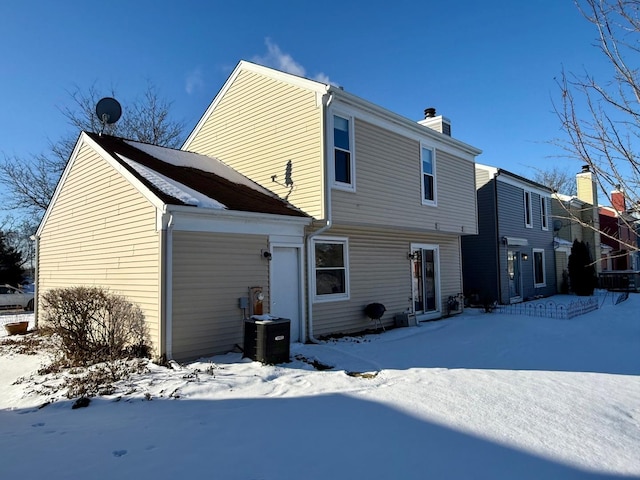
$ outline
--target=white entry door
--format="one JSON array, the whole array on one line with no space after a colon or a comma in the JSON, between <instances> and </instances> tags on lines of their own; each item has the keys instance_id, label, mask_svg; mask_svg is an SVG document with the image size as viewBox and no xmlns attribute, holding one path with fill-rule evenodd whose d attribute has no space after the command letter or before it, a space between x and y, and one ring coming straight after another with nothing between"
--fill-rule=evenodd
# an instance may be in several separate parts
<instances>
[{"instance_id":1,"label":"white entry door","mask_svg":"<svg viewBox=\"0 0 640 480\"><path fill-rule=\"evenodd\" d=\"M272 256L270 272L270 314L282 318L287 318L291 320L290 338L292 343L300 341L301 300L300 295L300 247L274 246L272 250Z\"/></svg>"}]
</instances>

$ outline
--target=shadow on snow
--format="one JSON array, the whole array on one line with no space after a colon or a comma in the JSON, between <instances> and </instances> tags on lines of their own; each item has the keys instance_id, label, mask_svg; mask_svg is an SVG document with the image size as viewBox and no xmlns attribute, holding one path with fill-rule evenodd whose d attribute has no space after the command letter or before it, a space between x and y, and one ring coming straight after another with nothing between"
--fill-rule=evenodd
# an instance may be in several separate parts
<instances>
[{"instance_id":1,"label":"shadow on snow","mask_svg":"<svg viewBox=\"0 0 640 480\"><path fill-rule=\"evenodd\" d=\"M384 405L338 394L310 397L222 400L218 401L176 400L131 401L115 404L107 400L94 400L89 408L70 411L71 402L60 402L43 409L0 411L2 430L0 437L0 477L26 480L49 476L53 478L155 478L290 479L364 478L373 479L477 478L506 479L613 479L625 477L585 470L414 417Z\"/></svg>"}]
</instances>

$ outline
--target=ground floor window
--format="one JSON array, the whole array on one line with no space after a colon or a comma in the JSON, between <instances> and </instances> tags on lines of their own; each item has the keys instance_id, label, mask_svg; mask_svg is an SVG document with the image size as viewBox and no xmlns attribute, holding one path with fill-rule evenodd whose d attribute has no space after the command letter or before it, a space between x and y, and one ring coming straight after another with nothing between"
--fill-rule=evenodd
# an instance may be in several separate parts
<instances>
[{"instance_id":1,"label":"ground floor window","mask_svg":"<svg viewBox=\"0 0 640 480\"><path fill-rule=\"evenodd\" d=\"M316 301L349 299L348 245L348 240L343 238L318 238L313 241L313 249L312 253L314 270L313 274L315 281L314 290L314 297Z\"/></svg>"},{"instance_id":2,"label":"ground floor window","mask_svg":"<svg viewBox=\"0 0 640 480\"><path fill-rule=\"evenodd\" d=\"M545 263L545 254L544 250L540 249L533 249L533 255L534 277L534 283L535 287L542 287L546 286Z\"/></svg>"}]
</instances>

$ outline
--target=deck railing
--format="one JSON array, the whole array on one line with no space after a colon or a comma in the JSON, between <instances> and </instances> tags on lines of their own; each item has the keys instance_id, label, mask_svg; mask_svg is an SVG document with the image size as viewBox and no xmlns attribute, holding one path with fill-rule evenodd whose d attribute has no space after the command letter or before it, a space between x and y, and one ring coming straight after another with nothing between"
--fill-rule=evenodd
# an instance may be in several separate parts
<instances>
[{"instance_id":1,"label":"deck railing","mask_svg":"<svg viewBox=\"0 0 640 480\"><path fill-rule=\"evenodd\" d=\"M614 291L623 291L640 292L640 271L625 270L623 271L604 271L598 275L598 288Z\"/></svg>"}]
</instances>

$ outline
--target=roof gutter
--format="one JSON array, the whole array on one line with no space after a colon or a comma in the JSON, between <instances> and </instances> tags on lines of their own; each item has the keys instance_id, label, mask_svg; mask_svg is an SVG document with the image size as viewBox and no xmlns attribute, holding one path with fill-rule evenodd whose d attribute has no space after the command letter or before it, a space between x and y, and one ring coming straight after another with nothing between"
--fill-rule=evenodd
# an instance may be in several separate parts
<instances>
[{"instance_id":1,"label":"roof gutter","mask_svg":"<svg viewBox=\"0 0 640 480\"><path fill-rule=\"evenodd\" d=\"M385 118L392 124L400 126L403 129L408 129L421 136L426 135L445 144L454 148L459 151L463 151L469 155L474 157L481 154L482 150L461 141L453 137L445 135L421 124L400 115L381 106L375 104L342 89L338 87L328 86L327 91L339 98L341 103L347 104L380 118Z\"/></svg>"},{"instance_id":2,"label":"roof gutter","mask_svg":"<svg viewBox=\"0 0 640 480\"><path fill-rule=\"evenodd\" d=\"M311 274L314 269L312 252L313 244L312 239L329 230L332 226L331 189L328 148L327 130L328 122L328 109L333 99L333 93L329 93L329 87L322 98L322 119L324 186L324 215L326 223L319 229L311 233L306 236L307 260L307 290L308 294L307 309L307 316L308 332L306 332L306 338L313 343L320 343L313 333L313 283Z\"/></svg>"}]
</instances>

